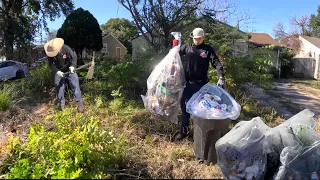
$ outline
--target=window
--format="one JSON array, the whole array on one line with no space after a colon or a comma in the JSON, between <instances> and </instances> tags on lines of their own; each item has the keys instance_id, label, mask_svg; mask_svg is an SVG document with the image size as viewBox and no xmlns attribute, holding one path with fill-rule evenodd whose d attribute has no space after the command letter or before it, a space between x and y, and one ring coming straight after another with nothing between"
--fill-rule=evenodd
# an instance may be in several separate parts
<instances>
[{"instance_id":1,"label":"window","mask_svg":"<svg viewBox=\"0 0 320 180\"><path fill-rule=\"evenodd\" d=\"M105 43L104 42L103 47L101 51L104 53L107 53L108 52L108 48L107 43Z\"/></svg>"},{"instance_id":2,"label":"window","mask_svg":"<svg viewBox=\"0 0 320 180\"><path fill-rule=\"evenodd\" d=\"M5 68L6 67L13 66L16 64L13 62L4 62L0 63L0 68Z\"/></svg>"},{"instance_id":3,"label":"window","mask_svg":"<svg viewBox=\"0 0 320 180\"><path fill-rule=\"evenodd\" d=\"M12 66L13 66L17 63L11 62L7 62L6 66L7 64L7 67Z\"/></svg>"}]
</instances>

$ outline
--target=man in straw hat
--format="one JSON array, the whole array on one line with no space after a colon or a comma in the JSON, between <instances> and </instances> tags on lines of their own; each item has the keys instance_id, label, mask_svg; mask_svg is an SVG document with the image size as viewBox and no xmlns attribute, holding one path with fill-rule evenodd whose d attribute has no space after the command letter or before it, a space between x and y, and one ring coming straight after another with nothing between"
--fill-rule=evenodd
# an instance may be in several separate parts
<instances>
[{"instance_id":1,"label":"man in straw hat","mask_svg":"<svg viewBox=\"0 0 320 180\"><path fill-rule=\"evenodd\" d=\"M180 141L188 136L189 132L189 128L190 114L186 110L186 102L204 85L209 81L207 76L209 67L209 63L210 64L217 69L217 73L219 78L218 83L220 86L224 87L225 85L224 69L215 52L212 47L204 43L205 33L202 28L195 28L189 37L193 38L193 44L185 44L181 46L180 51L180 56L186 55L187 62L187 66L185 70L186 79L187 83L183 93L181 101L182 117L182 121L180 129L180 133L176 135L173 139L173 141ZM179 45L178 44L175 39L173 42L173 46Z\"/></svg>"},{"instance_id":2,"label":"man in straw hat","mask_svg":"<svg viewBox=\"0 0 320 180\"><path fill-rule=\"evenodd\" d=\"M66 80L68 80L70 85L73 92L73 96L78 104L78 112L82 113L84 110L84 108L80 90L78 77L76 72L74 70L77 64L77 57L73 50L69 46L64 44L64 40L61 38L56 38L51 40L44 45L44 49L48 57L48 61L51 69L54 74L54 82L57 96L58 100L58 109L63 111L65 104L64 92ZM71 73L65 76L64 73L69 71Z\"/></svg>"}]
</instances>

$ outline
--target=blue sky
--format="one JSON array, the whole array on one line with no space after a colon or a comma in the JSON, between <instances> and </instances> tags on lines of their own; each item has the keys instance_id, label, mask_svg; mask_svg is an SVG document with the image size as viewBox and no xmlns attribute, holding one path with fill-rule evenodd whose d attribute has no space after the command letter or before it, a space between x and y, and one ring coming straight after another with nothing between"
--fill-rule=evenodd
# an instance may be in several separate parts
<instances>
[{"instance_id":1,"label":"blue sky","mask_svg":"<svg viewBox=\"0 0 320 180\"><path fill-rule=\"evenodd\" d=\"M233 0L236 4L238 11L247 12L250 14L254 21L254 23L249 24L249 27L241 30L253 32L262 32L267 33L273 36L273 29L278 22L283 22L286 29L290 29L289 23L290 17L296 16L309 15L316 12L317 8L320 3L318 0ZM123 7L119 5L118 0L75 0L75 4L76 8L82 7L83 9L88 10L93 14L100 24L102 24L108 21L108 19L117 17L121 18L125 18L132 19L130 13ZM60 28L65 18L66 17L62 17L52 22L48 22L48 26L51 30ZM234 22L229 22L230 25L234 25Z\"/></svg>"}]
</instances>

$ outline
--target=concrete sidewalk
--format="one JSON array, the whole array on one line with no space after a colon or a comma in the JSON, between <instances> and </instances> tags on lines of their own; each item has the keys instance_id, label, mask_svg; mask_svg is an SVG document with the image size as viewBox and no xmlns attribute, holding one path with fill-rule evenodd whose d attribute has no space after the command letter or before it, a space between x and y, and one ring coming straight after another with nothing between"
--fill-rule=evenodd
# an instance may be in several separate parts
<instances>
[{"instance_id":1,"label":"concrete sidewalk","mask_svg":"<svg viewBox=\"0 0 320 180\"><path fill-rule=\"evenodd\" d=\"M305 109L309 109L313 112L314 112L316 117L320 118L320 98L318 97L320 94L317 95L307 91L308 88L311 92L311 88L313 93L314 92L319 91L310 87L304 88L303 86L294 84L292 83L280 82L276 82L274 83L275 87L275 90L270 90L266 91L269 92L273 94L279 94L277 95L283 98L286 98L291 101L296 108L301 110Z\"/></svg>"},{"instance_id":2,"label":"concrete sidewalk","mask_svg":"<svg viewBox=\"0 0 320 180\"><path fill-rule=\"evenodd\" d=\"M320 98L312 93L308 93L307 88L310 92L310 88L308 87L305 88L289 82L274 82L274 89L265 90L255 86L249 84L245 86L246 91L255 99L259 101L261 105L266 106L273 107L283 118L287 119L291 118L291 117L304 109L309 109L315 113L315 118L320 118ZM320 90L314 90L313 92L319 91L320 96Z\"/></svg>"}]
</instances>

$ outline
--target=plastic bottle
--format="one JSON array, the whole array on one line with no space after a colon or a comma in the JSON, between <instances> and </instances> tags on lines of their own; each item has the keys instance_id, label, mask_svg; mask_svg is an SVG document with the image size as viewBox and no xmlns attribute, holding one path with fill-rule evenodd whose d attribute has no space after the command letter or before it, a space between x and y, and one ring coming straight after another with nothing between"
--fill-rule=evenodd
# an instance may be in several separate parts
<instances>
[{"instance_id":1,"label":"plastic bottle","mask_svg":"<svg viewBox=\"0 0 320 180\"><path fill-rule=\"evenodd\" d=\"M319 180L317 172L313 172L311 176L311 180Z\"/></svg>"},{"instance_id":2,"label":"plastic bottle","mask_svg":"<svg viewBox=\"0 0 320 180\"><path fill-rule=\"evenodd\" d=\"M220 106L220 110L226 111L227 109L227 105L225 104L221 104Z\"/></svg>"},{"instance_id":3,"label":"plastic bottle","mask_svg":"<svg viewBox=\"0 0 320 180\"><path fill-rule=\"evenodd\" d=\"M174 63L172 63L171 68L171 73L170 74L171 76L175 76L176 72L176 67Z\"/></svg>"}]
</instances>

